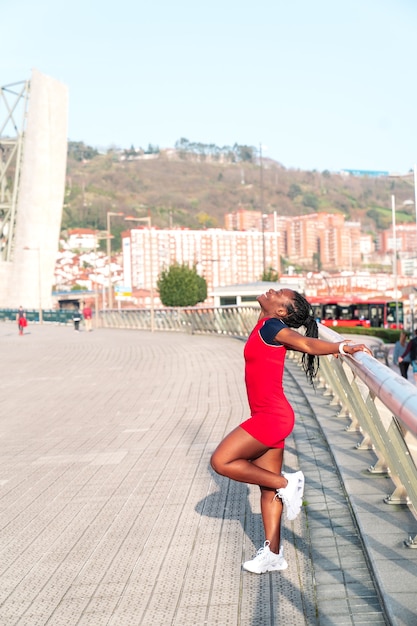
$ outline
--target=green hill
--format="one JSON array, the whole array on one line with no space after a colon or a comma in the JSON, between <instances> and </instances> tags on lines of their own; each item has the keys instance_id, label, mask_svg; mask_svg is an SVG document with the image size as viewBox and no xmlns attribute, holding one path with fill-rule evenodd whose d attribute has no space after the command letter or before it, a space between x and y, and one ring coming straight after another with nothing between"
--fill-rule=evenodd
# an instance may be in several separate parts
<instances>
[{"instance_id":1,"label":"green hill","mask_svg":"<svg viewBox=\"0 0 417 626\"><path fill-rule=\"evenodd\" d=\"M363 231L376 235L379 230L388 228L391 223L391 195L395 193L397 206L397 223L415 220L414 205L401 209L402 203L413 198L413 178L399 179L384 177L358 177L329 172L305 171L289 169L270 159L262 159L262 167L252 148L236 146L227 150L209 146L210 150L160 150L151 147L147 153L130 150L101 153L80 143L69 142L66 193L62 229L84 227L105 230L107 211L120 211L127 215L146 216L150 210L153 224L161 228L176 227L203 228L224 226L224 215L241 207L250 210L263 210L266 214L276 211L278 215L295 216L319 211L344 213L346 220L361 221ZM112 230L116 236L127 226L122 218L112 218ZM117 236L114 245L117 250Z\"/></svg>"}]
</instances>

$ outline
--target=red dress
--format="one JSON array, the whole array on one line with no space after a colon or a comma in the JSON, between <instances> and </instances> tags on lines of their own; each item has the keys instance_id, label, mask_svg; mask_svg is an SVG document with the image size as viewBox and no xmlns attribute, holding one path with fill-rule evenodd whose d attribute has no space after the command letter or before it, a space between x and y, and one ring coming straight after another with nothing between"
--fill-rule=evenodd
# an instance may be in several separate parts
<instances>
[{"instance_id":1,"label":"red dress","mask_svg":"<svg viewBox=\"0 0 417 626\"><path fill-rule=\"evenodd\" d=\"M285 396L282 383L286 350L285 346L276 343L272 345L265 342L260 333L260 329L272 318L264 318L259 320L249 337L244 349L245 367L245 379L248 399L252 417L239 425L253 437L269 448L283 448L285 438L292 432L294 425L294 411ZM275 325L278 321L281 328L286 328L285 324L274 319Z\"/></svg>"}]
</instances>

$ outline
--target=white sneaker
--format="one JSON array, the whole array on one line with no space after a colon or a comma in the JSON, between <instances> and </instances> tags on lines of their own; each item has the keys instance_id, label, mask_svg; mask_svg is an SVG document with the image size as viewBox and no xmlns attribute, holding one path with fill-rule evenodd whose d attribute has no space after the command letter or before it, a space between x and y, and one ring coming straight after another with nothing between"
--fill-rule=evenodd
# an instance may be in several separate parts
<instances>
[{"instance_id":1,"label":"white sneaker","mask_svg":"<svg viewBox=\"0 0 417 626\"><path fill-rule=\"evenodd\" d=\"M280 488L276 490L278 495L282 500L286 507L286 518L289 520L294 520L301 510L304 487L304 477L303 472L299 471L294 473L281 473L287 479L288 483L285 488Z\"/></svg>"},{"instance_id":2,"label":"white sneaker","mask_svg":"<svg viewBox=\"0 0 417 626\"><path fill-rule=\"evenodd\" d=\"M279 554L273 553L269 547L270 543L268 540L264 542L264 546L259 549L253 559L243 563L243 569L250 572L259 574L271 571L277 571L284 570L289 566L283 556L283 546L281 546Z\"/></svg>"}]
</instances>

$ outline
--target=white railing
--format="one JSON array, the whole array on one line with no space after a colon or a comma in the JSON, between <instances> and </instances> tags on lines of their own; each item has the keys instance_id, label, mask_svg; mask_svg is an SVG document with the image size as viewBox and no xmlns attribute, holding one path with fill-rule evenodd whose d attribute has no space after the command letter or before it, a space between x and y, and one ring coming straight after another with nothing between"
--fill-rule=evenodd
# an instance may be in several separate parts
<instances>
[{"instance_id":1,"label":"white railing","mask_svg":"<svg viewBox=\"0 0 417 626\"><path fill-rule=\"evenodd\" d=\"M338 358L332 356L320 358L320 378L328 393L332 394L341 407L341 413L350 417L351 423L347 430L360 432L363 439L357 446L358 449L373 449L377 459L376 464L368 468L369 473L388 473L394 485L394 492L383 501L387 504L407 504L417 520L417 388L407 380L373 357L361 351L353 356ZM339 341L342 337L330 328L320 325L320 338L332 341ZM407 537L404 542L407 547L417 548L417 536Z\"/></svg>"},{"instance_id":2,"label":"white railing","mask_svg":"<svg viewBox=\"0 0 417 626\"><path fill-rule=\"evenodd\" d=\"M349 416L351 423L347 430L360 432L363 439L357 449L372 448L377 456L377 463L367 470L372 473L388 473L394 485L394 492L384 500L388 504L406 504L417 520L417 388L372 356L359 352L355 356L335 357L321 357L320 382L341 406L341 412ZM242 338L246 338L260 316L258 307L227 307L160 309L154 311L152 323L154 331L167 331L220 334ZM151 330L151 316L149 311L141 310L101 311L99 325L103 327L131 328ZM320 325L320 338L332 341L339 341L343 338L330 328ZM417 536L405 539L405 544L411 548L417 548Z\"/></svg>"},{"instance_id":3,"label":"white railing","mask_svg":"<svg viewBox=\"0 0 417 626\"><path fill-rule=\"evenodd\" d=\"M151 330L160 331L171 331L197 333L220 334L243 337L247 337L259 316L259 309L255 307L246 307L231 306L227 307L211 307L167 308L154 310L152 317L149 310L126 309L105 311L100 312L98 323L102 327L133 328L141 330Z\"/></svg>"}]
</instances>

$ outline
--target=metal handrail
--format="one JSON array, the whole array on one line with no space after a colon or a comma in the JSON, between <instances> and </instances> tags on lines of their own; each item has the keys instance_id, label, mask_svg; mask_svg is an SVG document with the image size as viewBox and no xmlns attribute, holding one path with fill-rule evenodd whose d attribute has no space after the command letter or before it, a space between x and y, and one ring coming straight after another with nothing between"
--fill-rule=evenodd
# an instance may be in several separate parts
<instances>
[{"instance_id":1,"label":"metal handrail","mask_svg":"<svg viewBox=\"0 0 417 626\"><path fill-rule=\"evenodd\" d=\"M336 358L332 356L321 358L321 378L351 420L351 425L346 430L357 430L363 434L363 442L358 444L357 449L372 448L377 456L377 463L367 469L371 473L388 473L395 487L394 492L383 500L387 504L407 504L417 520L417 388L408 381L371 356L360 351L354 355ZM331 329L320 325L319 338L331 341L339 341L343 338ZM417 535L404 540L405 546L417 549Z\"/></svg>"},{"instance_id":2,"label":"metal handrail","mask_svg":"<svg viewBox=\"0 0 417 626\"><path fill-rule=\"evenodd\" d=\"M370 392L382 402L402 424L405 428L417 436L417 388L406 379L400 376L379 361L365 353L359 352L354 357L346 355L345 359L349 367L360 380L365 383ZM343 337L329 328L320 324L320 338L330 341L341 341Z\"/></svg>"},{"instance_id":3,"label":"metal handrail","mask_svg":"<svg viewBox=\"0 0 417 626\"><path fill-rule=\"evenodd\" d=\"M169 331L211 334L221 334L243 338L247 337L259 316L259 308L251 306L243 307L237 305L224 307L188 307L155 309L153 317L153 331ZM123 309L117 310L100 311L98 324L102 327L135 328L141 330L151 330L151 314L149 310L141 309Z\"/></svg>"}]
</instances>

